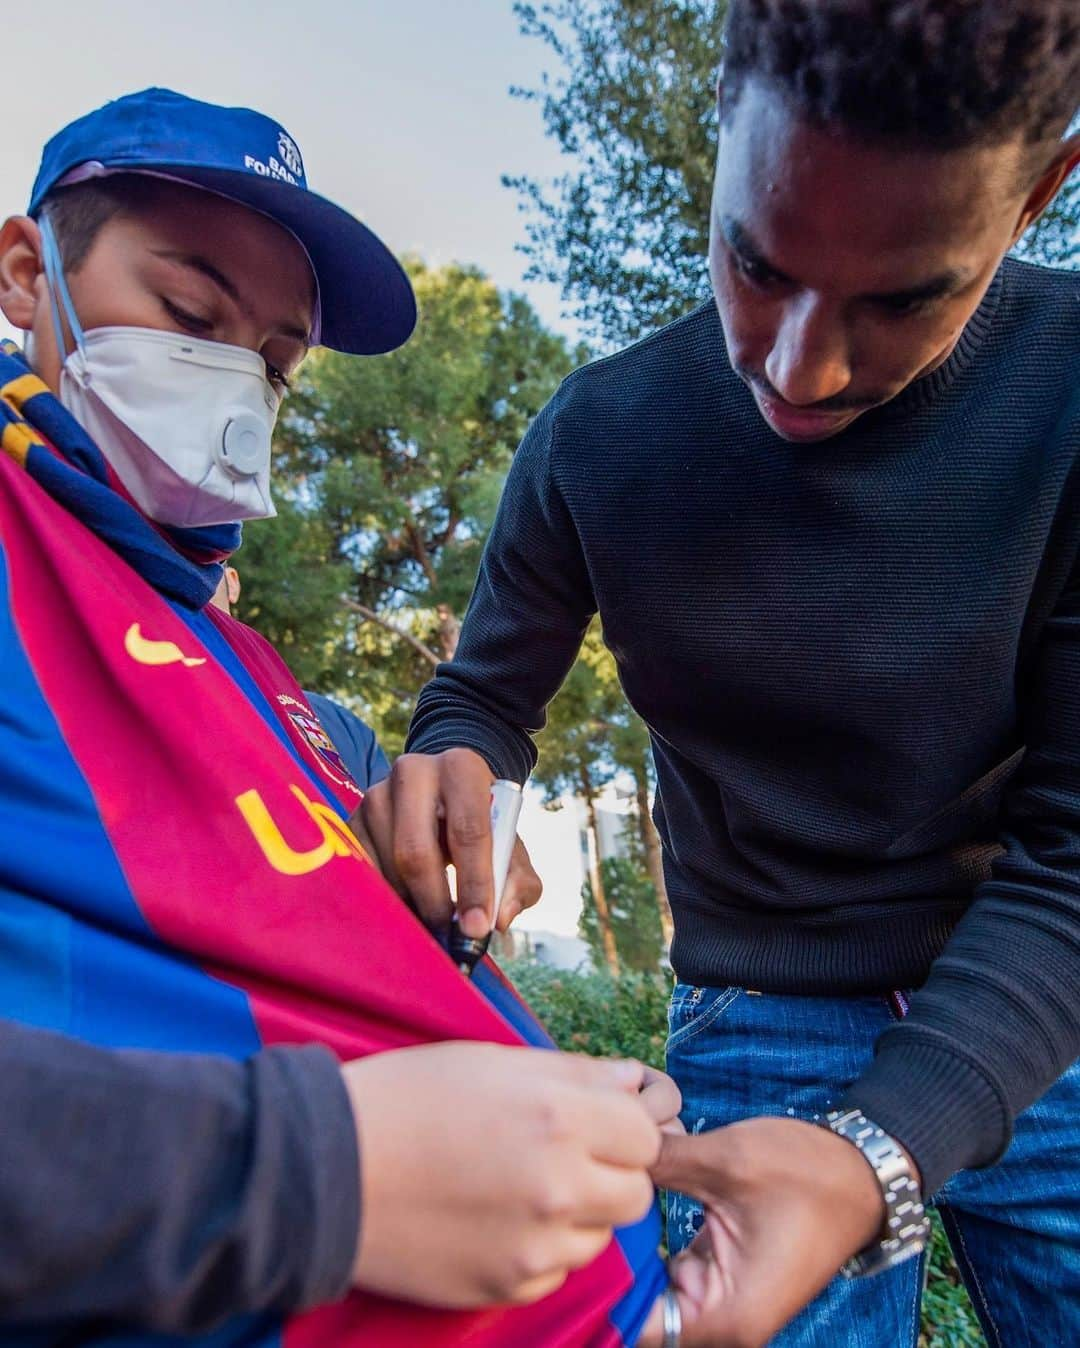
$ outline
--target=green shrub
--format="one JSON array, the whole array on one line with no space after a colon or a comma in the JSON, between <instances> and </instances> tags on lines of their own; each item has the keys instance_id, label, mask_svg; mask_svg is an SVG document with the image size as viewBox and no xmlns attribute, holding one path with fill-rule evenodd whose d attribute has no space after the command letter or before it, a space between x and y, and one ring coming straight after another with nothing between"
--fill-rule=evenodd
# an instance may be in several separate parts
<instances>
[{"instance_id":1,"label":"green shrub","mask_svg":"<svg viewBox=\"0 0 1080 1348\"><path fill-rule=\"evenodd\" d=\"M627 1056L663 1068L666 1033L666 1010L672 981L657 974L627 973L616 980L605 972L564 972L527 959L507 961L502 967L561 1048L597 1056Z\"/></svg>"},{"instance_id":2,"label":"green shrub","mask_svg":"<svg viewBox=\"0 0 1080 1348\"><path fill-rule=\"evenodd\" d=\"M629 1056L662 1068L666 1035L666 1011L672 980L655 974L628 973L617 979L600 972L563 972L527 959L508 961L503 968L561 1048L601 1056ZM936 1216L924 1302L919 1348L985 1348L985 1341Z\"/></svg>"}]
</instances>

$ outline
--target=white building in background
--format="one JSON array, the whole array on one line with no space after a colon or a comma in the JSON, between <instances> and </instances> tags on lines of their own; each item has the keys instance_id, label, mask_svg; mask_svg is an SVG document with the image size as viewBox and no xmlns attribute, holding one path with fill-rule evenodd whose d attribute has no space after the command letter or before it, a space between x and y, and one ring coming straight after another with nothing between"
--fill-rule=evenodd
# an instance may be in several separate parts
<instances>
[{"instance_id":1,"label":"white building in background","mask_svg":"<svg viewBox=\"0 0 1080 1348\"><path fill-rule=\"evenodd\" d=\"M588 873L588 847L585 804L575 796L562 797L556 810L545 806L540 788L527 787L518 829L543 884L544 894L537 905L520 916L513 925L515 953L528 954L557 968L570 970L589 962L588 948L578 933L582 907L581 893ZM635 827L633 783L616 782L608 785L597 799L597 842L601 860L625 854L625 830Z\"/></svg>"}]
</instances>

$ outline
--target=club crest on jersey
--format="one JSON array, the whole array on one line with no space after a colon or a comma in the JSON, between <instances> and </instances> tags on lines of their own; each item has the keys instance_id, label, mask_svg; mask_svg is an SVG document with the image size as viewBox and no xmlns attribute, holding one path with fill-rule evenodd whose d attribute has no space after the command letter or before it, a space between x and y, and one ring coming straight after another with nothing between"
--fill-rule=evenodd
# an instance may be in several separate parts
<instances>
[{"instance_id":1,"label":"club crest on jersey","mask_svg":"<svg viewBox=\"0 0 1080 1348\"><path fill-rule=\"evenodd\" d=\"M314 753L324 769L336 783L355 787L352 777L331 739L311 710L296 699L286 694L279 694L278 699L291 723L302 739Z\"/></svg>"}]
</instances>

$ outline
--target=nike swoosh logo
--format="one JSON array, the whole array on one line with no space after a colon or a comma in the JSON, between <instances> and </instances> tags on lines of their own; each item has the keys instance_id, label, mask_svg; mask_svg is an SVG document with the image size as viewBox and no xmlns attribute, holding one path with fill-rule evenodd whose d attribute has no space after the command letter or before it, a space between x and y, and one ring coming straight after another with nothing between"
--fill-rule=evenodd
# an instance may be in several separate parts
<instances>
[{"instance_id":1,"label":"nike swoosh logo","mask_svg":"<svg viewBox=\"0 0 1080 1348\"><path fill-rule=\"evenodd\" d=\"M126 652L138 663L151 666L160 666L181 663L186 667L196 667L206 663L205 658L187 657L177 645L170 641L158 641L147 639L142 635L139 623L133 623L126 632L124 642Z\"/></svg>"}]
</instances>

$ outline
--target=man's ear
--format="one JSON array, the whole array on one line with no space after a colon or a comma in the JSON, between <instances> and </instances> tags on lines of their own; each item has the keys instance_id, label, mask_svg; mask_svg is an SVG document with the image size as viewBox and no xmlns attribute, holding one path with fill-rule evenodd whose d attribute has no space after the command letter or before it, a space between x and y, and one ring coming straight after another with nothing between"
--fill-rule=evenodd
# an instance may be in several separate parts
<instances>
[{"instance_id":1,"label":"man's ear","mask_svg":"<svg viewBox=\"0 0 1080 1348\"><path fill-rule=\"evenodd\" d=\"M39 280L43 272L40 233L37 223L27 216L13 216L8 218L0 229L0 310L13 326L24 331L31 330L40 293Z\"/></svg>"},{"instance_id":2,"label":"man's ear","mask_svg":"<svg viewBox=\"0 0 1080 1348\"><path fill-rule=\"evenodd\" d=\"M1022 209L1012 240L1014 245L1022 234L1040 217L1053 201L1074 169L1080 164L1080 131L1062 142L1050 162L1041 174L1030 191Z\"/></svg>"}]
</instances>

